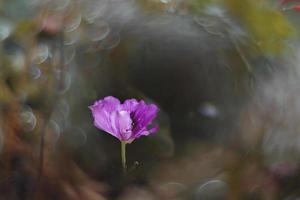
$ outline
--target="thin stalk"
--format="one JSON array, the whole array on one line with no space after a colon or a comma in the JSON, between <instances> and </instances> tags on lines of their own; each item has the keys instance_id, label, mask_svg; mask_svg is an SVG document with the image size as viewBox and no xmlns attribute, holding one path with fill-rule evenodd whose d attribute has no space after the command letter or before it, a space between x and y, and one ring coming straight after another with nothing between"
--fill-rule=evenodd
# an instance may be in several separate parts
<instances>
[{"instance_id":1,"label":"thin stalk","mask_svg":"<svg viewBox=\"0 0 300 200\"><path fill-rule=\"evenodd\" d=\"M127 170L126 161L126 142L122 141L121 142L121 155L123 170L125 174Z\"/></svg>"}]
</instances>

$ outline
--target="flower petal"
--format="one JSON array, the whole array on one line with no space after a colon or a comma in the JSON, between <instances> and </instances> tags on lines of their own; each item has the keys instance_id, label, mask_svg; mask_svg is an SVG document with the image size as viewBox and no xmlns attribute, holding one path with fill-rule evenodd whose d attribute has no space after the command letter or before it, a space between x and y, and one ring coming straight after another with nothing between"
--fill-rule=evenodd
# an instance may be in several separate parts
<instances>
[{"instance_id":1,"label":"flower petal","mask_svg":"<svg viewBox=\"0 0 300 200\"><path fill-rule=\"evenodd\" d=\"M159 127L160 126L156 125L154 127L148 130L142 131L138 134L135 136L138 137L143 136L141 135L147 136L154 133L158 131Z\"/></svg>"},{"instance_id":2,"label":"flower petal","mask_svg":"<svg viewBox=\"0 0 300 200\"><path fill-rule=\"evenodd\" d=\"M122 105L122 108L125 110L129 111L130 113L134 111L135 111L136 108L139 103L138 102L136 99L130 99L126 100Z\"/></svg>"},{"instance_id":3,"label":"flower petal","mask_svg":"<svg viewBox=\"0 0 300 200\"><path fill-rule=\"evenodd\" d=\"M117 99L111 96L110 96L108 97L107 97L102 100L97 101L91 106L89 106L89 107L92 112L92 113L94 120L94 125L98 128L105 131L110 133L113 134L113 132L111 128L110 116L112 112L113 111L119 107L120 103L121 102Z\"/></svg>"},{"instance_id":4,"label":"flower petal","mask_svg":"<svg viewBox=\"0 0 300 200\"><path fill-rule=\"evenodd\" d=\"M116 98L112 96L108 96L106 97L102 100L105 106L105 109L109 112L111 112L117 108L120 104L120 103L119 99Z\"/></svg>"},{"instance_id":5,"label":"flower petal","mask_svg":"<svg viewBox=\"0 0 300 200\"><path fill-rule=\"evenodd\" d=\"M130 113L124 110L119 111L117 110L115 111L113 111L110 117L111 127L112 131L114 136L123 141L126 141L130 139L132 135L132 121L130 117Z\"/></svg>"},{"instance_id":6,"label":"flower petal","mask_svg":"<svg viewBox=\"0 0 300 200\"><path fill-rule=\"evenodd\" d=\"M133 118L134 125L133 132L136 134L138 134L143 131L146 130L146 127L151 124L153 120L156 116L158 111L158 107L155 105L154 104L146 105L144 101L140 101L139 105L137 106L132 118Z\"/></svg>"}]
</instances>

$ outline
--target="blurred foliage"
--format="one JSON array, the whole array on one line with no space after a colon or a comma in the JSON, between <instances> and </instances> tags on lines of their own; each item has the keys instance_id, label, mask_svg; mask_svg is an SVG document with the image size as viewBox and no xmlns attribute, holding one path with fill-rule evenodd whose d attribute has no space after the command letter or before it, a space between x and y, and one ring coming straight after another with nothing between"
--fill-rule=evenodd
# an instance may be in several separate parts
<instances>
[{"instance_id":1,"label":"blurred foliage","mask_svg":"<svg viewBox=\"0 0 300 200\"><path fill-rule=\"evenodd\" d=\"M253 38L257 44L264 50L273 53L277 53L282 51L285 46L285 42L293 36L295 36L295 30L283 15L278 9L272 8L264 1L258 1L246 0L242 1L234 0L225 0L225 2L232 14L240 20L242 24L245 24L249 31L253 36Z\"/></svg>"},{"instance_id":2,"label":"blurred foliage","mask_svg":"<svg viewBox=\"0 0 300 200\"><path fill-rule=\"evenodd\" d=\"M292 39L296 34L294 27L290 24L287 18L279 11L277 7L272 6L269 1L263 0L256 1L250 0L210 0L206 1L198 0L189 0L187 4L194 12L199 14L204 12L207 7L212 6L222 6L228 9L229 15L239 22L241 26L247 29L255 44L268 53L279 53L283 51L286 47L286 41Z\"/></svg>"}]
</instances>

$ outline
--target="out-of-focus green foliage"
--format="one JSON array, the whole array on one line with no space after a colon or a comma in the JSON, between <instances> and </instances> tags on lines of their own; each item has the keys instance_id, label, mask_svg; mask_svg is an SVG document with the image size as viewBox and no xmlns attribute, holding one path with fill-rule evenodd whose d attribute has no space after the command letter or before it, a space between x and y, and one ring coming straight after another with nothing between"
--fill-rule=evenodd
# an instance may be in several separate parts
<instances>
[{"instance_id":1,"label":"out-of-focus green foliage","mask_svg":"<svg viewBox=\"0 0 300 200\"><path fill-rule=\"evenodd\" d=\"M166 8L167 4L163 4L158 1L160 0L140 0L142 1L137 1L137 2L140 6L142 8L145 10L157 12L157 11L160 12L164 10ZM171 4L172 2L173 1L168 2Z\"/></svg>"},{"instance_id":2,"label":"out-of-focus green foliage","mask_svg":"<svg viewBox=\"0 0 300 200\"><path fill-rule=\"evenodd\" d=\"M278 9L271 6L267 1L263 0L256 1L250 0L209 0L205 1L199 0L189 0L187 4L193 12L198 13L202 13L205 8L210 5L223 6L229 11L229 16L231 16L243 26L248 32L254 42L264 51L268 53L278 53L282 51L285 45L285 41L291 38L295 35L294 27L290 24L284 16Z\"/></svg>"},{"instance_id":3,"label":"out-of-focus green foliage","mask_svg":"<svg viewBox=\"0 0 300 200\"><path fill-rule=\"evenodd\" d=\"M225 0L225 2L232 14L239 19L241 23L245 24L246 28L248 29L256 43L264 50L273 53L277 53L281 51L284 46L284 42L295 34L295 31L289 22L285 18L280 11L273 9L268 6L265 1L256 1L246 0L242 1L236 0Z\"/></svg>"},{"instance_id":4,"label":"out-of-focus green foliage","mask_svg":"<svg viewBox=\"0 0 300 200\"><path fill-rule=\"evenodd\" d=\"M186 4L192 11L196 13L200 13L203 9L204 8L208 5L213 4L217 4L222 3L222 0L204 0L206 1L198 0L187 0Z\"/></svg>"}]
</instances>

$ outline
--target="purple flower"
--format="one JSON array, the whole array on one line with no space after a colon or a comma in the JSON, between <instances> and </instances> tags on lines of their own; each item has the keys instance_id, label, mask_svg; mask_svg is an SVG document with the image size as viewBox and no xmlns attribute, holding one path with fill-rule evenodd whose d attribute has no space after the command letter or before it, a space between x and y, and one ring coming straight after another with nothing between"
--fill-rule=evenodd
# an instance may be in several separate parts
<instances>
[{"instance_id":1,"label":"purple flower","mask_svg":"<svg viewBox=\"0 0 300 200\"><path fill-rule=\"evenodd\" d=\"M122 105L116 97L108 96L101 100L96 101L92 106L89 106L92 112L94 120L94 125L98 128L105 131L119 139L121 141L129 143L143 135L149 135L156 132L158 129L157 125L150 129L147 128L152 122L156 116L158 111L158 107L156 105L152 104L147 105L143 100L139 101L135 99L127 99Z\"/></svg>"}]
</instances>

